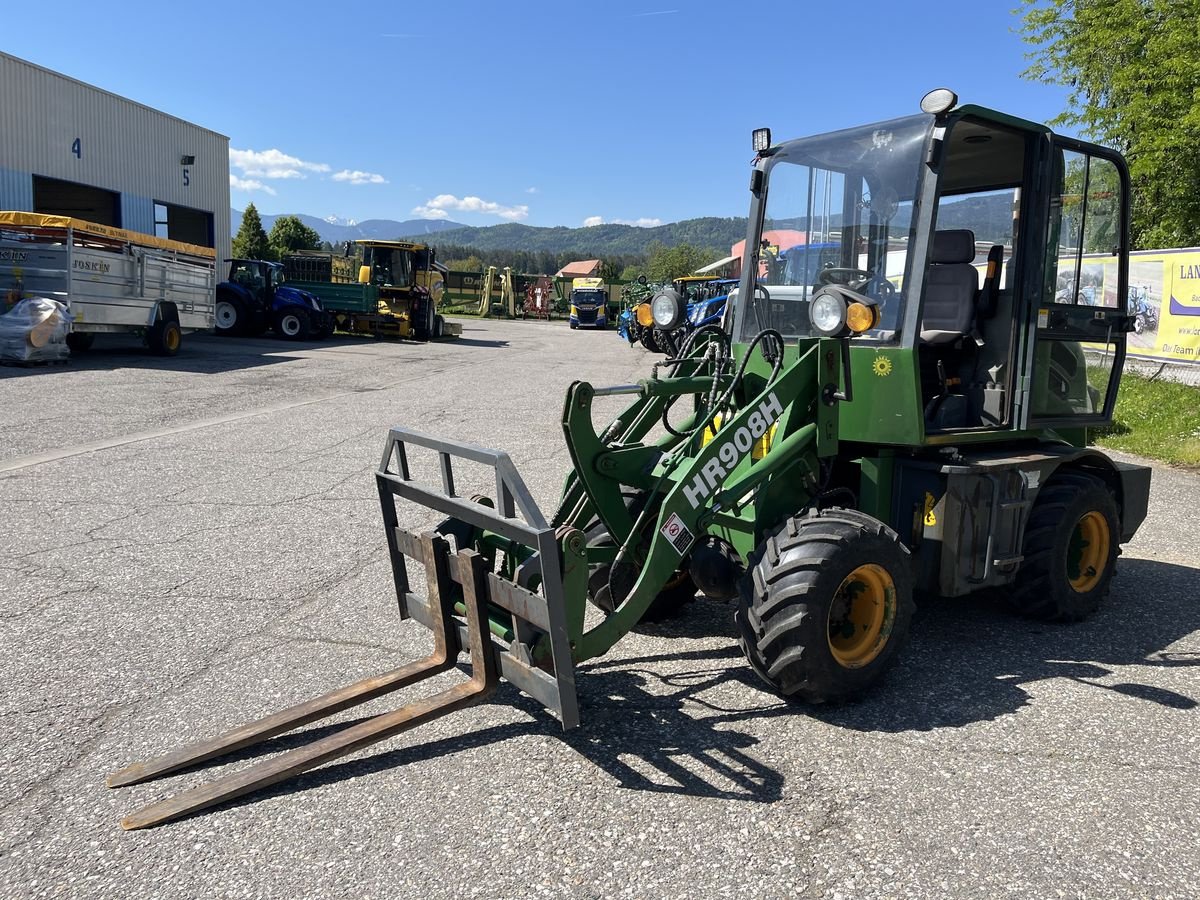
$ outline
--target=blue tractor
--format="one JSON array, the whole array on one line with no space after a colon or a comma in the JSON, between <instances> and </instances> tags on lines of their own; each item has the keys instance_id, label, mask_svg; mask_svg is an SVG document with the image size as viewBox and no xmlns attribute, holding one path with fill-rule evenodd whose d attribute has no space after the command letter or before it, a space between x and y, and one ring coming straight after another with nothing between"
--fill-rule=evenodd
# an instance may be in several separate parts
<instances>
[{"instance_id":1,"label":"blue tractor","mask_svg":"<svg viewBox=\"0 0 1200 900\"><path fill-rule=\"evenodd\" d=\"M305 340L327 337L334 332L335 320L324 311L320 300L314 294L286 285L282 264L261 260L231 259L228 279L217 285L216 292L216 333L222 335L260 335L270 327L281 337L292 340Z\"/></svg>"}]
</instances>

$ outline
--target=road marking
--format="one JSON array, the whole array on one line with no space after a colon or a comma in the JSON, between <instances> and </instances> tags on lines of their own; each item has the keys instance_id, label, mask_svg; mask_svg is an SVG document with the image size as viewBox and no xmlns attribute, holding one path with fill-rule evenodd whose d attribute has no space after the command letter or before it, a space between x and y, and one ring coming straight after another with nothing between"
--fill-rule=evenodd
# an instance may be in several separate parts
<instances>
[{"instance_id":1,"label":"road marking","mask_svg":"<svg viewBox=\"0 0 1200 900\"><path fill-rule=\"evenodd\" d=\"M47 451L42 453L0 461L0 473L10 472L79 455L220 425L258 416L284 411L304 406L386 389L390 384L375 387L363 388L299 400L191 422L184 424L97 440L65 448Z\"/></svg>"}]
</instances>

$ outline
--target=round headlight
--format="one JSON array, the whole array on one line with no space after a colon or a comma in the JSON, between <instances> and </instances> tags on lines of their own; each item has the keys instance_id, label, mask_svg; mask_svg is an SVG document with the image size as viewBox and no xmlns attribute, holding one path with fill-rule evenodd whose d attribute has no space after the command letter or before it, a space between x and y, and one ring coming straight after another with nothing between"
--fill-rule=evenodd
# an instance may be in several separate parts
<instances>
[{"instance_id":1,"label":"round headlight","mask_svg":"<svg viewBox=\"0 0 1200 900\"><path fill-rule=\"evenodd\" d=\"M674 290L665 290L654 297L650 303L652 317L656 328L660 330L670 330L676 328L682 321L684 314L683 302Z\"/></svg>"},{"instance_id":2,"label":"round headlight","mask_svg":"<svg viewBox=\"0 0 1200 900\"><path fill-rule=\"evenodd\" d=\"M811 302L809 310L811 323L816 331L823 336L834 336L840 334L846 326L847 307L845 302L836 292L821 290L816 293Z\"/></svg>"},{"instance_id":3,"label":"round headlight","mask_svg":"<svg viewBox=\"0 0 1200 900\"><path fill-rule=\"evenodd\" d=\"M636 307L636 317L638 324L644 327L653 327L654 322L649 303L643 302Z\"/></svg>"}]
</instances>

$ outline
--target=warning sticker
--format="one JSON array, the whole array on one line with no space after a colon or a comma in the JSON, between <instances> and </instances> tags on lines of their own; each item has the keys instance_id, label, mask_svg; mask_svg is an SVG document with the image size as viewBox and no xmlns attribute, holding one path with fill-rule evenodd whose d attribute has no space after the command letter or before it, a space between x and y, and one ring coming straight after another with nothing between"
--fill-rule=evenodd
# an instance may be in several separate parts
<instances>
[{"instance_id":1,"label":"warning sticker","mask_svg":"<svg viewBox=\"0 0 1200 900\"><path fill-rule=\"evenodd\" d=\"M693 541L694 537L678 515L673 513L668 519L661 530L662 535L667 539L681 556L685 554Z\"/></svg>"}]
</instances>

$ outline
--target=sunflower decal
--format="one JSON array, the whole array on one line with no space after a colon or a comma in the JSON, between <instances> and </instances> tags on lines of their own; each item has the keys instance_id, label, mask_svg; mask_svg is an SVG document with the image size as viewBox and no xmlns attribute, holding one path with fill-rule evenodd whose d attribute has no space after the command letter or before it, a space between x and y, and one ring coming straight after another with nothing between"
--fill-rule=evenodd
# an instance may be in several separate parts
<instances>
[{"instance_id":1,"label":"sunflower decal","mask_svg":"<svg viewBox=\"0 0 1200 900\"><path fill-rule=\"evenodd\" d=\"M872 364L872 370L874 374L880 377L885 377L890 375L893 370L893 365L890 359L884 356L880 355L875 358Z\"/></svg>"}]
</instances>

